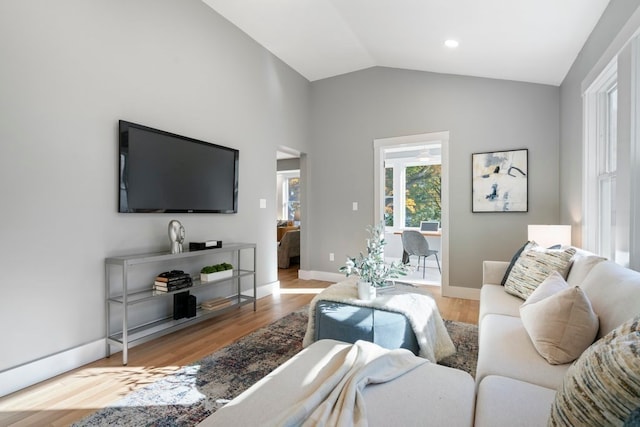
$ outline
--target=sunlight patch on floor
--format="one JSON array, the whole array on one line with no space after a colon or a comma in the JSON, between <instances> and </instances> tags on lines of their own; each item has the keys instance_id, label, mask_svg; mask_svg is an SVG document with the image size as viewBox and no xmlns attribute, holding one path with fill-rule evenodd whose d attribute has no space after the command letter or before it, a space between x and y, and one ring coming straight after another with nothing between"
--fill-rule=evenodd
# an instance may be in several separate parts
<instances>
[{"instance_id":1,"label":"sunlight patch on floor","mask_svg":"<svg viewBox=\"0 0 640 427\"><path fill-rule=\"evenodd\" d=\"M71 376L60 380L48 382L34 387L40 390L37 394L46 395L53 389L61 387L73 387L68 383L87 383L86 386L79 385L74 388L81 389L87 388L95 391L99 389L113 388L118 389L118 394L121 398L138 389L154 383L159 380L174 375L187 367L184 366L122 366L118 367L97 367L80 369ZM84 402L75 401L72 405L67 405L63 399L54 405L49 399L43 399L41 404L34 404L33 400L29 401L28 405L22 406L19 396L13 402L10 398L4 401L0 410L5 411L24 411L82 409L97 409L95 400L89 392ZM188 376L194 376L196 372L188 372Z\"/></svg>"}]
</instances>

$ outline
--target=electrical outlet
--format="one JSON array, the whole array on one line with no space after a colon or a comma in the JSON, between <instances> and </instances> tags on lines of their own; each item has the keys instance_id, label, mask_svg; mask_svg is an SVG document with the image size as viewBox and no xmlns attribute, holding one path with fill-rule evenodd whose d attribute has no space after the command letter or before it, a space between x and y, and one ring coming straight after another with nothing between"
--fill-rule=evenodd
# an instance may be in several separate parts
<instances>
[{"instance_id":1,"label":"electrical outlet","mask_svg":"<svg viewBox=\"0 0 640 427\"><path fill-rule=\"evenodd\" d=\"M334 253L329 253L329 261L333 261L335 260Z\"/></svg>"},{"instance_id":2,"label":"electrical outlet","mask_svg":"<svg viewBox=\"0 0 640 427\"><path fill-rule=\"evenodd\" d=\"M357 211L358 209L358 202L353 202L352 205L352 209L353 211Z\"/></svg>"}]
</instances>

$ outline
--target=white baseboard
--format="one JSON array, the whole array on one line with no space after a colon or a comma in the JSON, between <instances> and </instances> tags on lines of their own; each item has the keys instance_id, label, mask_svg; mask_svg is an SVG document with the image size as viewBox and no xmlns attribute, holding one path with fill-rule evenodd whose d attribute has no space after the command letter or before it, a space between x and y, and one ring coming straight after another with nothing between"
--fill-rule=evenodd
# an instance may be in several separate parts
<instances>
[{"instance_id":1,"label":"white baseboard","mask_svg":"<svg viewBox=\"0 0 640 427\"><path fill-rule=\"evenodd\" d=\"M480 298L480 289L476 288L472 288L455 286L447 286L442 288L442 295L446 297L460 298L462 299L479 300Z\"/></svg>"},{"instance_id":2,"label":"white baseboard","mask_svg":"<svg viewBox=\"0 0 640 427\"><path fill-rule=\"evenodd\" d=\"M275 293L279 291L280 285L280 281L275 281L270 283L262 285L256 287L256 300L264 297ZM248 289L242 291L242 295L253 296L253 291Z\"/></svg>"},{"instance_id":3,"label":"white baseboard","mask_svg":"<svg viewBox=\"0 0 640 427\"><path fill-rule=\"evenodd\" d=\"M0 373L0 397L14 392L24 388L100 359L104 358L106 349L105 339L100 339L93 342L68 350L1 372Z\"/></svg>"},{"instance_id":4,"label":"white baseboard","mask_svg":"<svg viewBox=\"0 0 640 427\"><path fill-rule=\"evenodd\" d=\"M345 275L340 273L325 272L321 271L303 270L299 270L298 277L303 280L317 280L333 282L339 282L345 280Z\"/></svg>"},{"instance_id":5,"label":"white baseboard","mask_svg":"<svg viewBox=\"0 0 640 427\"><path fill-rule=\"evenodd\" d=\"M68 350L13 368L0 372L0 397L4 396L77 368L105 357L106 347L105 338ZM279 280L256 288L256 295L258 299L272 294L278 290L280 285ZM253 291L246 291L248 295L253 295Z\"/></svg>"}]
</instances>

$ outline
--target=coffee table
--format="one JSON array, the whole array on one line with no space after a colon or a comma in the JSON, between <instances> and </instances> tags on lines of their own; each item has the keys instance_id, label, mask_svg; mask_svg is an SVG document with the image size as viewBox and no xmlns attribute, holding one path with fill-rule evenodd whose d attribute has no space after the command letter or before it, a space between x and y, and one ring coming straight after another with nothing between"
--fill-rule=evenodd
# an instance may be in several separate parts
<instances>
[{"instance_id":1,"label":"coffee table","mask_svg":"<svg viewBox=\"0 0 640 427\"><path fill-rule=\"evenodd\" d=\"M393 288L380 291L375 299L368 301L358 299L355 280L347 280L328 287L315 297L310 304L308 329L303 343L305 347L316 341L323 339L333 339L349 343L353 343L358 340L370 341L389 349L406 348L418 355L435 362L455 352L455 348L449 336L434 299L423 287L397 282Z\"/></svg>"}]
</instances>

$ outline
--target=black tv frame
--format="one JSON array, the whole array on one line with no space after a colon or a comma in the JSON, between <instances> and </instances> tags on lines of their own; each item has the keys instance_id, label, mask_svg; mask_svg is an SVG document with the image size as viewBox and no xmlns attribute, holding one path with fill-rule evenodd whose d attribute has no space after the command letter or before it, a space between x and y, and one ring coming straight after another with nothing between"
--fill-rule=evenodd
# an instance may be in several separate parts
<instances>
[{"instance_id":1,"label":"black tv frame","mask_svg":"<svg viewBox=\"0 0 640 427\"><path fill-rule=\"evenodd\" d=\"M118 213L212 213L233 214L238 212L238 186L239 164L239 150L157 129L124 120L119 120L119 150L118 161L119 165L118 182ZM230 152L233 156L233 195L232 208L216 209L209 209L168 206L158 206L151 208L130 208L128 205L128 166L129 134L129 129L135 129L170 138L183 142L188 143L202 144L213 150L219 150Z\"/></svg>"}]
</instances>

